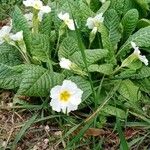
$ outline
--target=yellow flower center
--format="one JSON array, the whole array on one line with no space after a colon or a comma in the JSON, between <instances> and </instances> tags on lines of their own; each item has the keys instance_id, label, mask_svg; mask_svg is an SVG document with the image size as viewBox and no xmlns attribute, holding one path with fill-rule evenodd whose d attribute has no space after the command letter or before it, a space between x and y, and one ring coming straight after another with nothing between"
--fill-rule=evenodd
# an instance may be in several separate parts
<instances>
[{"instance_id":1,"label":"yellow flower center","mask_svg":"<svg viewBox=\"0 0 150 150\"><path fill-rule=\"evenodd\" d=\"M64 102L67 102L69 99L71 95L68 91L64 90L66 91L62 91L60 94L60 100Z\"/></svg>"}]
</instances>

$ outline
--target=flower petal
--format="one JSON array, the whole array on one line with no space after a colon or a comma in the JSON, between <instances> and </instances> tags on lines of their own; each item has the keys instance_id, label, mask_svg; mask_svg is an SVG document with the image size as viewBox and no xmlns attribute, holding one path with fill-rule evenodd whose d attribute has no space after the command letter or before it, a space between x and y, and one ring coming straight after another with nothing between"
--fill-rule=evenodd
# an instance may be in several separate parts
<instances>
[{"instance_id":1,"label":"flower petal","mask_svg":"<svg viewBox=\"0 0 150 150\"><path fill-rule=\"evenodd\" d=\"M68 90L72 93L76 92L76 91L78 88L76 84L70 80L64 80L62 85L62 89L64 89Z\"/></svg>"},{"instance_id":2,"label":"flower petal","mask_svg":"<svg viewBox=\"0 0 150 150\"><path fill-rule=\"evenodd\" d=\"M26 21L31 21L33 18L33 13L30 12L30 13L25 14L24 17L28 20Z\"/></svg>"},{"instance_id":3,"label":"flower petal","mask_svg":"<svg viewBox=\"0 0 150 150\"><path fill-rule=\"evenodd\" d=\"M60 85L56 85L58 86L53 87L50 92L50 97L53 99L59 99L59 94L61 90L61 86Z\"/></svg>"},{"instance_id":4,"label":"flower petal","mask_svg":"<svg viewBox=\"0 0 150 150\"><path fill-rule=\"evenodd\" d=\"M61 58L59 63L60 67L66 69L70 70L71 65L72 63L69 59L63 58Z\"/></svg>"},{"instance_id":5,"label":"flower petal","mask_svg":"<svg viewBox=\"0 0 150 150\"><path fill-rule=\"evenodd\" d=\"M92 16L91 18L90 16L87 20L86 27L87 25L89 29L93 29L94 28L94 24Z\"/></svg>"},{"instance_id":6,"label":"flower petal","mask_svg":"<svg viewBox=\"0 0 150 150\"><path fill-rule=\"evenodd\" d=\"M70 103L74 105L79 105L82 101L82 97L83 91L80 89L76 89L75 93L73 94L70 100Z\"/></svg>"},{"instance_id":7,"label":"flower petal","mask_svg":"<svg viewBox=\"0 0 150 150\"><path fill-rule=\"evenodd\" d=\"M142 61L147 67L148 63L148 58L147 60L146 56L139 55L141 56L139 56L140 61Z\"/></svg>"},{"instance_id":8,"label":"flower petal","mask_svg":"<svg viewBox=\"0 0 150 150\"><path fill-rule=\"evenodd\" d=\"M41 11L44 13L47 13L51 12L51 8L48 6L42 6L40 10Z\"/></svg>"},{"instance_id":9,"label":"flower petal","mask_svg":"<svg viewBox=\"0 0 150 150\"><path fill-rule=\"evenodd\" d=\"M38 16L38 20L41 22L43 18L44 13L41 11L39 11Z\"/></svg>"},{"instance_id":10,"label":"flower petal","mask_svg":"<svg viewBox=\"0 0 150 150\"><path fill-rule=\"evenodd\" d=\"M67 113L69 113L70 112L78 109L78 106L76 105L69 104L67 108Z\"/></svg>"},{"instance_id":11,"label":"flower petal","mask_svg":"<svg viewBox=\"0 0 150 150\"><path fill-rule=\"evenodd\" d=\"M23 40L23 31L19 31L21 32L18 32L15 34L10 35L10 38L14 41L19 41Z\"/></svg>"},{"instance_id":12,"label":"flower petal","mask_svg":"<svg viewBox=\"0 0 150 150\"><path fill-rule=\"evenodd\" d=\"M104 21L103 13L100 13L94 17L94 20L99 23Z\"/></svg>"},{"instance_id":13,"label":"flower petal","mask_svg":"<svg viewBox=\"0 0 150 150\"><path fill-rule=\"evenodd\" d=\"M50 103L50 105L54 111L60 112L61 110L61 105L60 105L58 100L56 99L52 99Z\"/></svg>"},{"instance_id":14,"label":"flower petal","mask_svg":"<svg viewBox=\"0 0 150 150\"><path fill-rule=\"evenodd\" d=\"M69 19L67 23L66 23L69 29L71 30L75 30L75 27L73 19Z\"/></svg>"},{"instance_id":15,"label":"flower petal","mask_svg":"<svg viewBox=\"0 0 150 150\"><path fill-rule=\"evenodd\" d=\"M33 6L34 2L34 0L25 0L27 1L23 1L23 3L26 7L30 7Z\"/></svg>"}]
</instances>

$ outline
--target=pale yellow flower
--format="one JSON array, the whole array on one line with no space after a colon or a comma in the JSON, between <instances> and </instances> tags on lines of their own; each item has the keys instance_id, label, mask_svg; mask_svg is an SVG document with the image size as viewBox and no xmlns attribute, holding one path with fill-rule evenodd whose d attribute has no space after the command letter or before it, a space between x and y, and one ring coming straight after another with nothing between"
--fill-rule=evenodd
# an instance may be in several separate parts
<instances>
[{"instance_id":1,"label":"pale yellow flower","mask_svg":"<svg viewBox=\"0 0 150 150\"><path fill-rule=\"evenodd\" d=\"M141 53L138 46L133 42L131 42L131 44L134 50L133 54L137 56L137 58L147 66L148 64L148 59L145 57L147 56L141 55Z\"/></svg>"},{"instance_id":2,"label":"pale yellow flower","mask_svg":"<svg viewBox=\"0 0 150 150\"><path fill-rule=\"evenodd\" d=\"M70 30L75 30L75 27L73 19L70 19L69 13L65 13L63 14L62 12L58 14L59 19L63 20L66 25L67 25Z\"/></svg>"},{"instance_id":3,"label":"pale yellow flower","mask_svg":"<svg viewBox=\"0 0 150 150\"><path fill-rule=\"evenodd\" d=\"M60 112L61 110L64 113L68 113L77 109L79 104L80 104L82 100L81 101L83 92L82 90L78 88L76 84L70 80L64 80L62 86L58 85L52 88L50 92L50 97L52 98L50 104L50 105L54 111Z\"/></svg>"}]
</instances>

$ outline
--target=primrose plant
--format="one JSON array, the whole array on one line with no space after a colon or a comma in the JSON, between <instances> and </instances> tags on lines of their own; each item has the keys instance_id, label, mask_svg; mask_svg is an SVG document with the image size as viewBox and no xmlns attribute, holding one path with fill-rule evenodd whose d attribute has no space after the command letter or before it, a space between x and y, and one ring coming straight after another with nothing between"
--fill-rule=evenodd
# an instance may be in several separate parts
<instances>
[{"instance_id":1,"label":"primrose plant","mask_svg":"<svg viewBox=\"0 0 150 150\"><path fill-rule=\"evenodd\" d=\"M150 81L149 53L150 41L150 26L142 25L138 26L139 18L143 14L139 14L138 8L134 8L124 9L124 12L120 12L110 1L103 0L99 1L99 7L95 4L96 8L90 5L95 1L87 1L82 0L78 1L69 0L55 1L55 0L45 3L40 0L23 0L24 10L24 14L16 5L9 24L0 28L0 88L5 89L13 89L16 93L14 97L14 104L21 102L20 96L38 97L43 98L48 97L50 100L50 108L57 112L69 113L78 109L79 111L90 106L97 108L109 97L109 101L105 105L101 111L104 118L110 115L116 116L125 119L127 110L134 107L142 112L141 106L145 104L143 99L147 100L150 89L149 87Z\"/></svg>"}]
</instances>

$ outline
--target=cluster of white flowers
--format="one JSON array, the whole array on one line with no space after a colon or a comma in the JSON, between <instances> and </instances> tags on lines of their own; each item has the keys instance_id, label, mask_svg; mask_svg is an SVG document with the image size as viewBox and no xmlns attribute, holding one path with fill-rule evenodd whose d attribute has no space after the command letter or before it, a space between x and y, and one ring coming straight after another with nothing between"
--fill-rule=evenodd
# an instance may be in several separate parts
<instances>
[{"instance_id":1,"label":"cluster of white flowers","mask_svg":"<svg viewBox=\"0 0 150 150\"><path fill-rule=\"evenodd\" d=\"M41 0L27 0L23 1L23 4L27 7L32 7L40 12L38 12L38 17L39 21L42 21L43 16L46 12L47 13L51 12L51 8L48 6L43 6L43 4ZM28 16L26 15L29 20L30 17L30 21L33 16L32 14L31 16L31 12Z\"/></svg>"},{"instance_id":2,"label":"cluster of white flowers","mask_svg":"<svg viewBox=\"0 0 150 150\"><path fill-rule=\"evenodd\" d=\"M138 59L146 65L148 65L148 59L145 57L147 56L141 55L141 53L138 46L133 42L131 42L131 44L134 50L133 54L137 56Z\"/></svg>"},{"instance_id":3,"label":"cluster of white flowers","mask_svg":"<svg viewBox=\"0 0 150 150\"><path fill-rule=\"evenodd\" d=\"M11 33L12 27L13 26L3 26L0 31L0 45L5 42L8 42L12 40L15 41L22 41L23 39L23 31L18 32L15 34Z\"/></svg>"}]
</instances>

